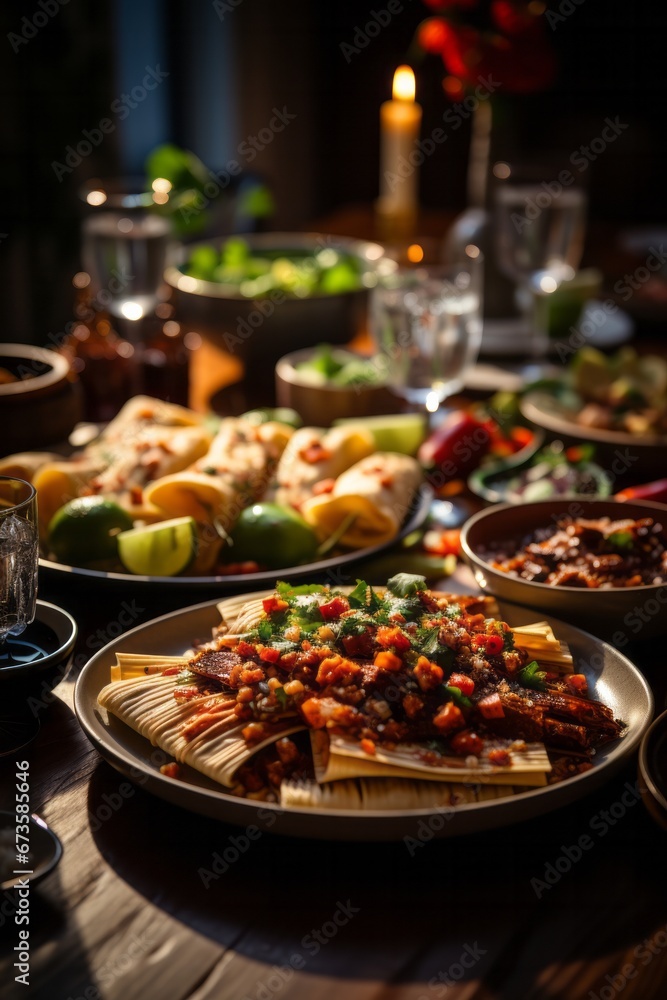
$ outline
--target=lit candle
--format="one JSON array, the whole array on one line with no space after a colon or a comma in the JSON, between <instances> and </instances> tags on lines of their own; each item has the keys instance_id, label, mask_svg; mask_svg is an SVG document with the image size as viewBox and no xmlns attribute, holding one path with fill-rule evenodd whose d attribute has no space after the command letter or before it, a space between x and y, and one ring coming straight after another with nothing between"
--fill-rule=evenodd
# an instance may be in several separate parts
<instances>
[{"instance_id":1,"label":"lit candle","mask_svg":"<svg viewBox=\"0 0 667 1000\"><path fill-rule=\"evenodd\" d=\"M378 206L382 215L415 218L418 202L418 164L416 158L422 111L421 107L415 100L415 75L409 66L399 66L394 75L392 100L382 103L381 109L380 202Z\"/></svg>"}]
</instances>

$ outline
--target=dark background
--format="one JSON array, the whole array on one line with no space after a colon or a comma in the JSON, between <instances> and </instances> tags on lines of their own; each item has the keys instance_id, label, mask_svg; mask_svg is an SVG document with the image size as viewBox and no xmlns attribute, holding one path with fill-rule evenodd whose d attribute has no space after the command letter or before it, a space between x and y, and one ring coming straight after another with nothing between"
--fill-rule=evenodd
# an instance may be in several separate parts
<instances>
[{"instance_id":1,"label":"dark background","mask_svg":"<svg viewBox=\"0 0 667 1000\"><path fill-rule=\"evenodd\" d=\"M239 143L268 124L274 107L285 108L297 117L251 164L268 180L276 199L275 227L303 228L340 205L372 201L378 193L379 104L389 97L394 68L406 58L417 25L430 11L420 0L404 0L403 9L361 52L345 57L340 45L354 43L355 30L387 4L356 0L334 3L327 0L231 0L215 5L207 0L68 0L24 44L11 41L42 8L34 1L6 3L0 14L0 94L4 122L0 140L0 308L3 320L1 340L42 342L71 318L70 278L79 265L80 184L89 177L141 173L146 155L159 142L171 141L195 150L209 166L219 169L237 156ZM591 218L621 225L664 222L665 100L667 93L667 4L608 0L550 1L549 8L574 11L548 32L559 58L559 77L547 93L513 98L505 108L505 138L517 156L570 152L600 134L605 118L618 116L630 126L588 171ZM421 169L421 200L426 207L455 210L465 207L465 179L469 134L467 122ZM142 81L146 68L158 65L170 76L59 183L52 166L108 113L112 101ZM437 126L448 104L441 88L442 66L434 55L417 67L419 100L424 109L423 136ZM59 0L42 0L51 11Z\"/></svg>"}]
</instances>

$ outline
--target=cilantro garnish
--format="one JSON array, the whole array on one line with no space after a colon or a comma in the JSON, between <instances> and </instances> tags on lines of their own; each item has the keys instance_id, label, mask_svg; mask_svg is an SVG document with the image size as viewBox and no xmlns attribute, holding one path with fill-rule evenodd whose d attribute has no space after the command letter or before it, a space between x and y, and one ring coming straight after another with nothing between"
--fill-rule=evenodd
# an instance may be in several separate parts
<instances>
[{"instance_id":1,"label":"cilantro garnish","mask_svg":"<svg viewBox=\"0 0 667 1000\"><path fill-rule=\"evenodd\" d=\"M421 591L427 590L425 577L413 574L403 573L398 573L387 581L387 589L397 597L404 598L414 597Z\"/></svg>"},{"instance_id":2,"label":"cilantro garnish","mask_svg":"<svg viewBox=\"0 0 667 1000\"><path fill-rule=\"evenodd\" d=\"M285 709L287 705L288 697L283 687L279 687L274 689L274 693L280 704L281 709Z\"/></svg>"},{"instance_id":3,"label":"cilantro garnish","mask_svg":"<svg viewBox=\"0 0 667 1000\"><path fill-rule=\"evenodd\" d=\"M258 637L263 643L271 640L273 632L271 623L267 618L258 622L257 629Z\"/></svg>"},{"instance_id":4,"label":"cilantro garnish","mask_svg":"<svg viewBox=\"0 0 667 1000\"><path fill-rule=\"evenodd\" d=\"M545 679L546 677L546 672L540 670L537 661L532 661L518 673L518 679L523 686L542 691L546 689Z\"/></svg>"},{"instance_id":5,"label":"cilantro garnish","mask_svg":"<svg viewBox=\"0 0 667 1000\"><path fill-rule=\"evenodd\" d=\"M370 586L364 581L358 579L355 587L348 597L351 608L363 609L366 610L371 614L385 608L384 603Z\"/></svg>"}]
</instances>

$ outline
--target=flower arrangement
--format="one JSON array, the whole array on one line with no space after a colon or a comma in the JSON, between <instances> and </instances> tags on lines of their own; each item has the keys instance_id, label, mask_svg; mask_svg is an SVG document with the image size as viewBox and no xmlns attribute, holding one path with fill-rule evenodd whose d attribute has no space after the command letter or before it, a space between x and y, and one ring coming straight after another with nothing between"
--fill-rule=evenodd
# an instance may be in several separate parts
<instances>
[{"instance_id":1,"label":"flower arrangement","mask_svg":"<svg viewBox=\"0 0 667 1000\"><path fill-rule=\"evenodd\" d=\"M417 42L423 51L441 56L445 71L442 88L450 99L459 100L485 77L490 76L504 93L525 94L536 92L548 87L555 75L556 60L545 29L546 4L539 0L424 0L434 13L420 24L417 30Z\"/></svg>"}]
</instances>

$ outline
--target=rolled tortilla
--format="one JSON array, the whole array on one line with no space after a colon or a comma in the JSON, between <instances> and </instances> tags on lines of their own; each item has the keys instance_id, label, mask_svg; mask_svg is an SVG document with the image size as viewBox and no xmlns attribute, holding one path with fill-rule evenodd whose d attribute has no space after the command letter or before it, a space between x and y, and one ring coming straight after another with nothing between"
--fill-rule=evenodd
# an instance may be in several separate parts
<instances>
[{"instance_id":1,"label":"rolled tortilla","mask_svg":"<svg viewBox=\"0 0 667 1000\"><path fill-rule=\"evenodd\" d=\"M0 475L10 477L18 478L32 483L35 475L43 466L61 461L63 456L55 453L41 452L24 452L10 455L0 459Z\"/></svg>"},{"instance_id":2,"label":"rolled tortilla","mask_svg":"<svg viewBox=\"0 0 667 1000\"><path fill-rule=\"evenodd\" d=\"M208 451L211 436L206 429L201 427L180 427L151 425L143 428L126 441L108 466L94 478L92 485L94 492L104 495L121 493L134 488L141 489L154 480L180 471L190 466Z\"/></svg>"},{"instance_id":3,"label":"rolled tortilla","mask_svg":"<svg viewBox=\"0 0 667 1000\"><path fill-rule=\"evenodd\" d=\"M278 465L275 483L269 493L269 498L280 504L293 506L298 509L313 496L313 487L322 480L335 479L365 456L371 455L375 449L373 436L361 426L351 428L337 427L327 431L310 427L296 431L288 444Z\"/></svg>"},{"instance_id":4,"label":"rolled tortilla","mask_svg":"<svg viewBox=\"0 0 667 1000\"><path fill-rule=\"evenodd\" d=\"M258 426L240 418L229 418L222 421L220 428L208 451L193 467L194 471L201 472L214 477L222 477L235 483L240 493L248 495L246 505L261 497L266 491L273 478L276 467L292 434L292 429L275 421Z\"/></svg>"},{"instance_id":5,"label":"rolled tortilla","mask_svg":"<svg viewBox=\"0 0 667 1000\"><path fill-rule=\"evenodd\" d=\"M389 541L396 536L422 479L420 467L415 458L397 453L378 452L363 459L338 477L331 493L313 497L303 504L301 513L322 540L330 537L341 528L346 519L354 518L340 538L340 544L353 549L380 544Z\"/></svg>"},{"instance_id":6,"label":"rolled tortilla","mask_svg":"<svg viewBox=\"0 0 667 1000\"><path fill-rule=\"evenodd\" d=\"M99 460L84 457L67 460L62 460L45 464L38 469L33 480L38 496L38 513L40 533L45 534L51 519L58 509L87 490L95 477L102 471L103 467Z\"/></svg>"}]
</instances>

